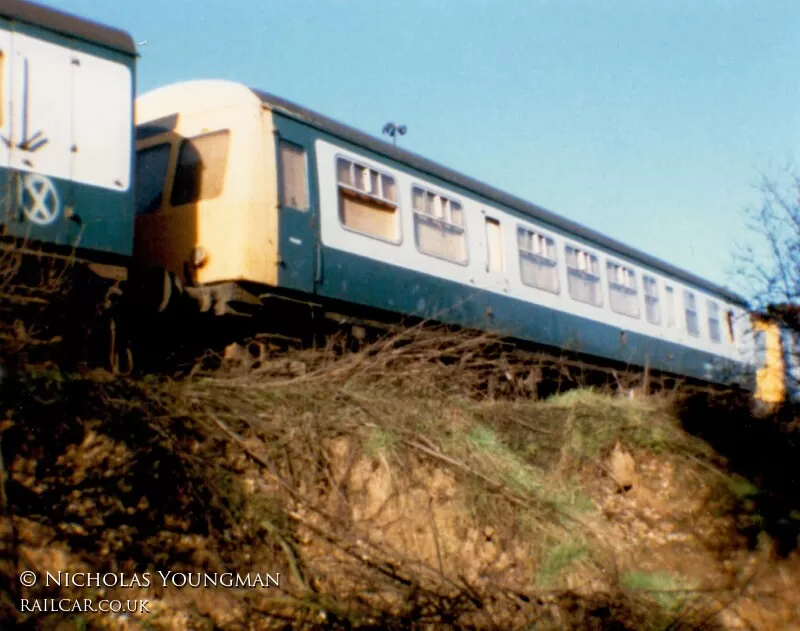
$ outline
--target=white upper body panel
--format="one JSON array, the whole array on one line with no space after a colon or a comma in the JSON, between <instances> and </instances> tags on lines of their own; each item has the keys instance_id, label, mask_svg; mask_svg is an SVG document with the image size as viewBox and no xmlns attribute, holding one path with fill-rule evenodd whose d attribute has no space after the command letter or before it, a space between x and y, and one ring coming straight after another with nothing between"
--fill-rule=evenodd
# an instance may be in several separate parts
<instances>
[{"instance_id":1,"label":"white upper body panel","mask_svg":"<svg viewBox=\"0 0 800 631\"><path fill-rule=\"evenodd\" d=\"M0 133L8 142L0 153L0 167L9 167L25 172L33 172L112 190L123 191L130 187L130 174L133 83L131 71L123 64L98 57L21 33L0 30L1 98Z\"/></svg>"}]
</instances>

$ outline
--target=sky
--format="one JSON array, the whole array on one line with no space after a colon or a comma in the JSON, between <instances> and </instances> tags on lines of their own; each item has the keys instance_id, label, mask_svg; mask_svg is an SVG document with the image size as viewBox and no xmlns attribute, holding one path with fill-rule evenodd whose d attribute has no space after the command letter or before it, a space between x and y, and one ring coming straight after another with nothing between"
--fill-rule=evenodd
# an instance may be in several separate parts
<instances>
[{"instance_id":1,"label":"sky","mask_svg":"<svg viewBox=\"0 0 800 631\"><path fill-rule=\"evenodd\" d=\"M214 78L236 81L273 93L378 137L386 121L407 125L408 133L397 141L400 146L523 198L719 284L735 286L731 272L735 243L753 243L744 219L744 209L758 205L760 197L755 187L762 175L777 176L791 162L800 160L800 2L681 0L366 0L45 0L49 6L128 31L141 44L137 93L178 81Z\"/></svg>"}]
</instances>

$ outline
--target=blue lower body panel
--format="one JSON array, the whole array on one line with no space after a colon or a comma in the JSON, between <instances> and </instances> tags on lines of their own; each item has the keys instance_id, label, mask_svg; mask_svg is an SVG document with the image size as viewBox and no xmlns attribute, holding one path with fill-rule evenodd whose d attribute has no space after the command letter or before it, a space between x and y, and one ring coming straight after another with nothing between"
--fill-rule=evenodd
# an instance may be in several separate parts
<instances>
[{"instance_id":1,"label":"blue lower body panel","mask_svg":"<svg viewBox=\"0 0 800 631\"><path fill-rule=\"evenodd\" d=\"M324 248L322 254L323 273L316 290L320 296L413 317L433 320L447 324L493 332L500 335L571 352L638 367L647 366L651 369L720 384L738 383L746 387L749 382L744 365L722 357L570 314L508 296L469 287L457 283L333 249Z\"/></svg>"},{"instance_id":2,"label":"blue lower body panel","mask_svg":"<svg viewBox=\"0 0 800 631\"><path fill-rule=\"evenodd\" d=\"M125 257L131 256L133 248L134 224L133 190L115 191L73 182L69 180L18 172L12 169L0 168L0 223L4 226L6 235L30 240L65 249L78 248L83 251L90 251ZM23 184L22 177L29 177L27 185Z\"/></svg>"}]
</instances>

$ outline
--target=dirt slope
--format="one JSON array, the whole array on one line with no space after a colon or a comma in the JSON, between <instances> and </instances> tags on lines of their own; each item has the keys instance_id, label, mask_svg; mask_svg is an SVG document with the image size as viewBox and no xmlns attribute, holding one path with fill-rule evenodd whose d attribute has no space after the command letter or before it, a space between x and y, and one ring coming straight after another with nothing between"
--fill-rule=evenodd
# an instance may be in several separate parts
<instances>
[{"instance_id":1,"label":"dirt slope","mask_svg":"<svg viewBox=\"0 0 800 631\"><path fill-rule=\"evenodd\" d=\"M800 556L793 545L779 547L761 509L762 488L734 472L712 446L683 430L679 396L628 399L583 389L543 400L480 398L472 371L480 362L475 341L454 337L446 341L423 339L342 356L310 351L261 360L253 370L235 366L178 380L119 378L100 371L63 373L54 365L25 366L4 393L1 441L3 461L2 628L69 629L455 628L464 629L800 629ZM21 587L22 571L111 573L154 577L149 587ZM146 599L149 614L20 612L22 598ZM157 572L278 576L279 586L244 588L162 586ZM800 515L795 508L782 514L784 528L796 533Z\"/></svg>"}]
</instances>

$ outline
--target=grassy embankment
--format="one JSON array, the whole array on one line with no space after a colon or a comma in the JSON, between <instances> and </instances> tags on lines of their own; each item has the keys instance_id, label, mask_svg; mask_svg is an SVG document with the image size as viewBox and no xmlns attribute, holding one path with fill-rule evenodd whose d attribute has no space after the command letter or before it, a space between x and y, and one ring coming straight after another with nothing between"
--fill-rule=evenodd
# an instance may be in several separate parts
<instances>
[{"instance_id":1,"label":"grassy embankment","mask_svg":"<svg viewBox=\"0 0 800 631\"><path fill-rule=\"evenodd\" d=\"M574 390L540 401L520 397L492 400L478 394L487 368L481 353L485 338L414 331L353 354L305 351L264 358L254 370L233 365L179 379L126 379L98 371L66 372L54 364L23 364L2 401L3 508L2 617L19 628L114 629L368 628L561 629L793 628L798 616L796 589L800 576L797 552L780 559L759 500L762 489L736 473L711 446L683 429L684 398L679 392L629 399L593 390ZM280 586L265 590L160 588L155 580L149 589L22 589L16 577L22 571L191 572L280 573ZM19 613L20 597L148 598L148 615Z\"/></svg>"}]
</instances>

